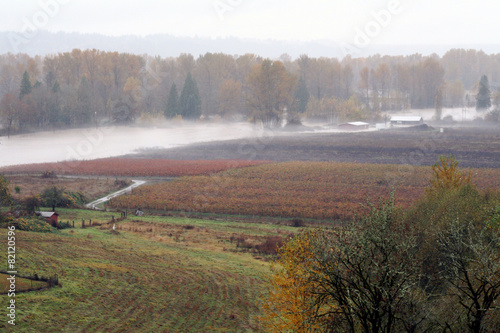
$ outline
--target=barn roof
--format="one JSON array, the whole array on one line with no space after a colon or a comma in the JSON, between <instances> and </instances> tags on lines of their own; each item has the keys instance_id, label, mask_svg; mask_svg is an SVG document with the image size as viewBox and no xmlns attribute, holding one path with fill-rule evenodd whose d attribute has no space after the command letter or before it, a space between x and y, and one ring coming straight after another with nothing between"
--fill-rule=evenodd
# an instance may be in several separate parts
<instances>
[{"instance_id":1,"label":"barn roof","mask_svg":"<svg viewBox=\"0 0 500 333\"><path fill-rule=\"evenodd\" d=\"M424 119L420 116L395 116L391 118L391 122L419 122L423 120Z\"/></svg>"},{"instance_id":2,"label":"barn roof","mask_svg":"<svg viewBox=\"0 0 500 333\"><path fill-rule=\"evenodd\" d=\"M53 216L54 215L58 216L58 214L54 212L36 212L36 214L38 214L43 217L45 218L49 218Z\"/></svg>"},{"instance_id":3,"label":"barn roof","mask_svg":"<svg viewBox=\"0 0 500 333\"><path fill-rule=\"evenodd\" d=\"M366 126L370 124L368 123L358 121L356 122L350 122L343 124L341 124L341 126L344 125L359 126Z\"/></svg>"}]
</instances>

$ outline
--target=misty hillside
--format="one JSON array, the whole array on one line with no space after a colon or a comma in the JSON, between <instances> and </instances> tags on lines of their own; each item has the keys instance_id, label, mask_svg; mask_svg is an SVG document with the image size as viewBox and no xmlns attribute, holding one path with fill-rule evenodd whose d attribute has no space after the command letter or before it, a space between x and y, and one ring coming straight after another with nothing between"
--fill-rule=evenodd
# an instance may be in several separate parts
<instances>
[{"instance_id":1,"label":"misty hillside","mask_svg":"<svg viewBox=\"0 0 500 333\"><path fill-rule=\"evenodd\" d=\"M0 32L0 54L9 53L25 53L32 56L54 54L71 51L73 49L97 49L105 51L114 51L141 54L158 55L164 57L175 57L183 53L199 55L209 52L215 53L220 52L227 54L242 55L248 53L254 53L266 57L276 58L285 53L294 58L304 54L314 57L334 57L343 58L348 52L353 56L366 56L375 54L398 55L404 55L418 53L425 55L436 53L441 55L450 49L451 45L370 45L363 49L351 49L347 41L312 41L304 42L294 41L258 40L235 38L234 37L221 39L178 37L166 34L150 35L145 37L131 36L112 37L96 34L67 33L63 32L53 33L45 31L37 31L32 33ZM495 53L499 45L481 45L461 45L462 48L480 49L488 53Z\"/></svg>"}]
</instances>

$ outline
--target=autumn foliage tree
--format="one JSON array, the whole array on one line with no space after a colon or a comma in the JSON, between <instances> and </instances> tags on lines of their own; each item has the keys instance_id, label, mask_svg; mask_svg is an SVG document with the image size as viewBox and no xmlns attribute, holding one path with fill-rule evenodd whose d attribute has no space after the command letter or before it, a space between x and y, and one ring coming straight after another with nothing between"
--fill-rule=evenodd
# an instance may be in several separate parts
<instances>
[{"instance_id":1,"label":"autumn foliage tree","mask_svg":"<svg viewBox=\"0 0 500 333\"><path fill-rule=\"evenodd\" d=\"M439 156L439 162L432 166L433 176L430 182L430 187L427 191L434 192L443 190L456 189L466 184L470 184L471 176L470 170L468 173L461 171L458 167L458 161L451 156L448 157L444 156Z\"/></svg>"},{"instance_id":2,"label":"autumn foliage tree","mask_svg":"<svg viewBox=\"0 0 500 333\"><path fill-rule=\"evenodd\" d=\"M242 87L241 83L232 79L227 79L220 84L218 96L219 96L219 107L218 114L222 117L227 118L229 115L237 113L240 110L241 104Z\"/></svg>"},{"instance_id":3,"label":"autumn foliage tree","mask_svg":"<svg viewBox=\"0 0 500 333\"><path fill-rule=\"evenodd\" d=\"M15 95L24 105L11 127L7 126L10 118L2 117L5 130L17 131L55 128L62 126L78 127L93 124L96 116L100 122L132 122L140 115L156 116L166 109L169 91L174 83L179 88L190 73L198 88L199 96L192 95L182 103L195 112L189 111L182 116L195 119L202 114L206 116L219 115L226 118L245 116L271 127L279 124L285 107L292 121L302 118L304 108L309 110L319 103L328 104L335 100L341 105L357 99L363 106L361 114L371 111L364 119L376 121L381 110L403 110L411 108L431 108L435 106L437 92L442 91L440 104L444 107L459 107L463 104L465 91L479 90L478 99L479 109L489 108L490 93L484 76L479 85L477 80L485 71L493 78L500 76L500 68L495 55L488 55L481 51L458 49L451 50L441 57L436 55L384 56L376 55L368 57L338 59L325 57L314 58L303 54L296 60L285 57L280 61L265 59L254 54L246 54L238 57L220 53L207 53L196 58L189 54L182 54L175 58L102 51L94 49L74 50L35 58L25 54L0 54L0 99L7 94ZM344 120L362 120L359 113L352 111L352 117ZM487 117L498 118L498 110Z\"/></svg>"},{"instance_id":4,"label":"autumn foliage tree","mask_svg":"<svg viewBox=\"0 0 500 333\"><path fill-rule=\"evenodd\" d=\"M466 328L471 332L494 332L500 328L500 319L495 311L500 295L500 236L496 223L490 223L498 214L499 201L498 194L481 193L471 181L471 173L459 170L457 161L452 157L442 157L437 165L433 165L433 176L430 187L422 198L408 214L407 219L418 227L420 235L418 256L423 268L423 283L428 294L440 295L438 305L428 307L428 311L438 317L435 326L452 330Z\"/></svg>"},{"instance_id":5,"label":"autumn foliage tree","mask_svg":"<svg viewBox=\"0 0 500 333\"><path fill-rule=\"evenodd\" d=\"M263 318L272 331L309 332L498 332L500 328L500 317L497 312L500 295L500 193L482 193L470 183L470 174L460 171L453 157L441 157L440 162L433 167L434 172L430 188L414 206L406 212L395 209L392 197L378 208L373 206L370 214L353 223L332 229L319 230L299 236L284 245L278 267L271 281L271 291L265 307L271 315Z\"/></svg>"},{"instance_id":6,"label":"autumn foliage tree","mask_svg":"<svg viewBox=\"0 0 500 333\"><path fill-rule=\"evenodd\" d=\"M22 102L14 95L9 93L4 95L0 101L0 113L6 123L7 129L7 136L10 137L12 129L17 123L19 121L20 115L27 106Z\"/></svg>"},{"instance_id":7,"label":"autumn foliage tree","mask_svg":"<svg viewBox=\"0 0 500 333\"><path fill-rule=\"evenodd\" d=\"M276 317L289 325L294 324L297 331L324 332L398 332L418 325L418 295L414 292L419 278L418 264L415 260L416 242L412 229L398 218L392 200L378 208L374 208L369 216L347 227L332 231L318 231L313 234L300 236L287 244L281 254L282 270L276 272L272 282L273 289L269 301L274 307L282 311ZM286 332L287 326L277 327Z\"/></svg>"},{"instance_id":8,"label":"autumn foliage tree","mask_svg":"<svg viewBox=\"0 0 500 333\"><path fill-rule=\"evenodd\" d=\"M280 250L279 255L279 260L272 266L273 274L270 280L270 292L263 304L264 313L261 320L263 326L267 332L313 332L317 330L322 326L320 322L312 320L315 316L315 300L314 291L318 286L311 282L311 272L313 269L313 256L311 240L317 236L314 232L308 232L295 237L287 242Z\"/></svg>"},{"instance_id":9,"label":"autumn foliage tree","mask_svg":"<svg viewBox=\"0 0 500 333\"><path fill-rule=\"evenodd\" d=\"M253 116L254 120L260 120L268 128L279 127L283 114L285 108L289 108L293 101L297 80L296 76L289 73L280 61L272 61L267 59L260 64L254 66L248 76L247 79L251 93L249 99L249 104L253 111Z\"/></svg>"}]
</instances>

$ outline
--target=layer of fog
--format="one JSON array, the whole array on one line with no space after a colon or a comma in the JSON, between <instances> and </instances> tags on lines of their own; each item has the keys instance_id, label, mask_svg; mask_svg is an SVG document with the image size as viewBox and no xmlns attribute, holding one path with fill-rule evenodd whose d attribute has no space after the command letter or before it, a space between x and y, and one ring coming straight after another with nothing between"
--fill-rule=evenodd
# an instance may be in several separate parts
<instances>
[{"instance_id":1,"label":"layer of fog","mask_svg":"<svg viewBox=\"0 0 500 333\"><path fill-rule=\"evenodd\" d=\"M88 160L130 154L142 149L170 148L193 143L260 137L266 134L261 127L242 122L242 123L208 123L203 124L195 123L184 123L174 124L169 127L155 127L125 126L64 130L10 136L10 138L0 137L0 166L73 160ZM453 109L443 109L442 117L451 116L455 122L470 121L483 114L477 114L474 108L470 108L465 112L460 108ZM425 110L412 110L394 113L388 113L389 116L395 115L422 116L425 122L431 121L436 113L432 108ZM343 132L335 127L321 126L305 122L305 125L312 125L313 132L322 133ZM288 135L287 131L276 131L270 135ZM369 130L376 130L372 126ZM310 129L304 132L311 133ZM296 132L292 135L301 134Z\"/></svg>"},{"instance_id":2,"label":"layer of fog","mask_svg":"<svg viewBox=\"0 0 500 333\"><path fill-rule=\"evenodd\" d=\"M65 130L33 133L0 138L0 166L34 163L53 162L71 160L88 160L122 155L132 153L140 149L157 148L169 148L192 143L237 139L259 135L259 130L248 123L239 123L225 124L221 123L209 124L188 124L184 123L168 128L156 128L132 126L123 126Z\"/></svg>"},{"instance_id":3,"label":"layer of fog","mask_svg":"<svg viewBox=\"0 0 500 333\"><path fill-rule=\"evenodd\" d=\"M444 119L451 116L451 120L458 122L467 121L471 121L479 117L481 118L484 117L485 113L484 111L476 111L475 107L470 107L465 109L461 108L443 108L441 118ZM421 116L426 122L434 120L435 114L435 109L417 109L415 110L410 110L403 112L391 113L391 115L406 116Z\"/></svg>"}]
</instances>

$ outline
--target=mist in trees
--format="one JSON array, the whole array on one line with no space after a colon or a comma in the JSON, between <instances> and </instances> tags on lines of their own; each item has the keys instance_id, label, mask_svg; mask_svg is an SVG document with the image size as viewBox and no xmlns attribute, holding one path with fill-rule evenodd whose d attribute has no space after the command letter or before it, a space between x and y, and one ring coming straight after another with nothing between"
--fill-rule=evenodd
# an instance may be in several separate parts
<instances>
[{"instance_id":1,"label":"mist in trees","mask_svg":"<svg viewBox=\"0 0 500 333\"><path fill-rule=\"evenodd\" d=\"M296 77L289 73L285 68L283 64L279 61L264 60L262 63L254 66L247 79L251 92L249 100L249 104L253 110L253 118L262 122L265 127L272 128L278 126L282 120L283 114L291 105L293 101L293 94L296 84Z\"/></svg>"},{"instance_id":2,"label":"mist in trees","mask_svg":"<svg viewBox=\"0 0 500 333\"><path fill-rule=\"evenodd\" d=\"M463 95L478 96L479 107L488 105L488 87L481 78L486 72L491 82L500 82L500 55L488 55L481 51L455 49L448 52L442 57L436 55L384 56L377 55L364 58L312 58L304 54L296 59L284 55L278 60L265 59L254 54L235 56L219 53L207 53L196 58L186 53L174 58L165 58L114 52L76 49L72 51L41 57L33 57L23 54L0 54L0 114L5 134L37 130L87 126L115 123L130 123L142 118L147 119L164 116L169 118L176 114L195 120L201 118L252 119L270 123L278 123L285 107L289 115L310 116L326 121L379 120L382 112L415 108L435 108L437 91L441 92L441 107L460 107L466 103ZM174 83L178 94L178 112L170 99ZM276 88L275 96L264 97L266 86ZM266 71L274 77L265 82L259 71ZM276 99L266 103L265 98Z\"/></svg>"}]
</instances>

